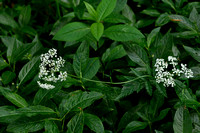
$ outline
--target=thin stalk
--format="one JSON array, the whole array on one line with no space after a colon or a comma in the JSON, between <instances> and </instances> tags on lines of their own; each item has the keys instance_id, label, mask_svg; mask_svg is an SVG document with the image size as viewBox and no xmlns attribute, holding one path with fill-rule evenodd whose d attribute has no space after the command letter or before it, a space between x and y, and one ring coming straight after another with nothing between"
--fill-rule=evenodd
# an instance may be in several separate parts
<instances>
[{"instance_id":1,"label":"thin stalk","mask_svg":"<svg viewBox=\"0 0 200 133\"><path fill-rule=\"evenodd\" d=\"M131 80L126 81L122 82L113 82L99 81L90 79L82 78L84 80L92 82L99 83L112 84L117 85L129 83L142 78L147 77L152 77L149 75L144 75L139 77L138 77ZM68 76L76 78L80 78L79 77L69 74L68 75Z\"/></svg>"},{"instance_id":2,"label":"thin stalk","mask_svg":"<svg viewBox=\"0 0 200 133\"><path fill-rule=\"evenodd\" d=\"M56 0L57 13L59 18L60 19L61 19L60 10L58 0Z\"/></svg>"}]
</instances>

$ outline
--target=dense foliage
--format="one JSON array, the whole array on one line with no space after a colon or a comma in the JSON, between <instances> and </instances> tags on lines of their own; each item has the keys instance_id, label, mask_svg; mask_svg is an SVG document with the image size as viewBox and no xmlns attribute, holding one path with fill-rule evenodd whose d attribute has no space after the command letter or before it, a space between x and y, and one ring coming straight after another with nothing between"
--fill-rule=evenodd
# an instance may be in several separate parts
<instances>
[{"instance_id":1,"label":"dense foliage","mask_svg":"<svg viewBox=\"0 0 200 133\"><path fill-rule=\"evenodd\" d=\"M0 123L1 127L0 132L17 132L21 133L32 132L59 133L59 132L74 133L88 133L92 132L101 133L130 133L134 132L139 133L200 133L200 82L200 50L199 46L200 40L200 2L184 0L67 0L0 0L0 107ZM57 50L58 57L53 54L46 54L50 49L55 52ZM44 77L50 73L51 77Z\"/></svg>"}]
</instances>

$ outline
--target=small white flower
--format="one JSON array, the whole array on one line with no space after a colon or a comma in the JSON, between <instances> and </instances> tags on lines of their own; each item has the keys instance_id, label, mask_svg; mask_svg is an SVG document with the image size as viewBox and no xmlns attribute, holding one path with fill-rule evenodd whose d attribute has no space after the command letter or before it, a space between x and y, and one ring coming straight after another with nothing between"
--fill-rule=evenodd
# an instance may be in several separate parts
<instances>
[{"instance_id":1,"label":"small white flower","mask_svg":"<svg viewBox=\"0 0 200 133\"><path fill-rule=\"evenodd\" d=\"M65 60L60 57L57 58L57 50L55 49L51 49L47 52L49 53L42 54L40 58L41 59L41 63L39 67L40 68L39 77L40 79L45 81L57 83L55 82L59 81L65 81L67 76L67 72L65 71L66 72L61 72L60 69L62 67L64 67ZM52 84L43 84L39 82L38 83L41 88L45 88L45 89L49 88L53 88L53 84L51 87L50 85ZM55 75L57 75L56 72L59 72L58 76Z\"/></svg>"},{"instance_id":2,"label":"small white flower","mask_svg":"<svg viewBox=\"0 0 200 133\"><path fill-rule=\"evenodd\" d=\"M43 84L39 81L37 81L38 85L42 88L49 90L50 89L54 89L56 87L53 85L45 83Z\"/></svg>"},{"instance_id":3,"label":"small white flower","mask_svg":"<svg viewBox=\"0 0 200 133\"><path fill-rule=\"evenodd\" d=\"M178 61L176 57L168 56L168 61L167 63L166 61L165 63L164 59L156 59L156 62L154 66L156 69L155 68L156 73L155 78L156 78L156 82L159 83L164 83L162 84L166 87L169 87L171 84L171 87L174 87L175 86L174 75L180 76L180 75L184 73L186 78L188 78L193 77L193 73L191 69L188 69L186 64L181 64L181 70L176 68L176 67L178 64L177 60ZM171 71L167 71L166 69L168 68L168 63L169 62L173 67ZM170 73L171 72L173 73Z\"/></svg>"}]
</instances>

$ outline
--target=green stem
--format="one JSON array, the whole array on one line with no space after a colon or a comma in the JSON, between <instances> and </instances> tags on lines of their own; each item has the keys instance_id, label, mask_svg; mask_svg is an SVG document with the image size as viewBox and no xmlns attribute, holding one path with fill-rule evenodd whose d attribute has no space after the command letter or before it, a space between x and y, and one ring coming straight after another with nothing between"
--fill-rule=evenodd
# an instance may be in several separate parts
<instances>
[{"instance_id":1,"label":"green stem","mask_svg":"<svg viewBox=\"0 0 200 133\"><path fill-rule=\"evenodd\" d=\"M99 83L112 84L118 85L123 84L129 83L142 78L147 77L152 77L149 75L145 75L138 77L131 80L126 81L122 82L113 82L99 81L90 79L82 78L84 80L92 82ZM68 75L68 76L76 78L80 78L79 77L69 74Z\"/></svg>"},{"instance_id":2,"label":"green stem","mask_svg":"<svg viewBox=\"0 0 200 133\"><path fill-rule=\"evenodd\" d=\"M59 19L61 19L60 10L58 0L56 0L57 12Z\"/></svg>"}]
</instances>

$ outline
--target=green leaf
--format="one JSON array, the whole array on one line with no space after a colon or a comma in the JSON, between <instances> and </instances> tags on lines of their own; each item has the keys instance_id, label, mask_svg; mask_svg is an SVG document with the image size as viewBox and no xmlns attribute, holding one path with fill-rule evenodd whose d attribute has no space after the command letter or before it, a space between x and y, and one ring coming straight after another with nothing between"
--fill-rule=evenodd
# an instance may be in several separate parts
<instances>
[{"instance_id":1,"label":"green leaf","mask_svg":"<svg viewBox=\"0 0 200 133\"><path fill-rule=\"evenodd\" d=\"M97 13L95 9L94 10L93 6L88 3L84 1L85 7L86 5L87 10L89 13L94 19L95 20L97 20Z\"/></svg>"},{"instance_id":2,"label":"green leaf","mask_svg":"<svg viewBox=\"0 0 200 133\"><path fill-rule=\"evenodd\" d=\"M170 55L172 55L172 48L174 41L173 43L173 38L169 32L167 33L161 38L158 39L161 39L157 41L154 46L156 48L154 49L153 50L153 55L155 59L159 58L163 58L164 59L168 57Z\"/></svg>"},{"instance_id":3,"label":"green leaf","mask_svg":"<svg viewBox=\"0 0 200 133\"><path fill-rule=\"evenodd\" d=\"M3 84L7 84L11 82L16 76L17 75L13 72L9 71L4 71L6 72L3 72L2 76L2 80Z\"/></svg>"},{"instance_id":4,"label":"green leaf","mask_svg":"<svg viewBox=\"0 0 200 133\"><path fill-rule=\"evenodd\" d=\"M88 26L83 23L79 22L74 22L70 23L61 28L55 35L53 38L54 40L65 41L75 41L80 39L85 36L85 35L89 33L90 29Z\"/></svg>"},{"instance_id":5,"label":"green leaf","mask_svg":"<svg viewBox=\"0 0 200 133\"><path fill-rule=\"evenodd\" d=\"M159 92L160 93L165 97L167 97L167 94L166 89L163 85L156 83L155 84L155 85Z\"/></svg>"},{"instance_id":6,"label":"green leaf","mask_svg":"<svg viewBox=\"0 0 200 133\"><path fill-rule=\"evenodd\" d=\"M10 123L14 121L20 117L22 115L20 113L16 112L16 109L12 106L1 106L0 109L0 122L6 123Z\"/></svg>"},{"instance_id":7,"label":"green leaf","mask_svg":"<svg viewBox=\"0 0 200 133\"><path fill-rule=\"evenodd\" d=\"M102 0L98 6L97 9L97 21L99 22L109 15L110 14L111 14L114 9L116 5L117 0L108 0L110 1L106 0Z\"/></svg>"},{"instance_id":8,"label":"green leaf","mask_svg":"<svg viewBox=\"0 0 200 133\"><path fill-rule=\"evenodd\" d=\"M183 44L184 49L197 61L200 62L200 48L197 48L195 49L191 47L185 46Z\"/></svg>"},{"instance_id":9,"label":"green leaf","mask_svg":"<svg viewBox=\"0 0 200 133\"><path fill-rule=\"evenodd\" d=\"M29 117L23 117L19 119L8 125L7 130L7 132L15 132L19 133L20 131L20 133L29 132L35 132L41 130L44 126L44 121L42 121L42 119L38 117L35 117L35 116L31 118Z\"/></svg>"},{"instance_id":10,"label":"green leaf","mask_svg":"<svg viewBox=\"0 0 200 133\"><path fill-rule=\"evenodd\" d=\"M149 48L151 44L155 39L157 35L160 31L160 27L153 29L149 35L148 33L147 40L147 47Z\"/></svg>"},{"instance_id":11,"label":"green leaf","mask_svg":"<svg viewBox=\"0 0 200 133\"><path fill-rule=\"evenodd\" d=\"M155 122L155 121L159 121L165 118L170 109L171 108L167 108L163 110L162 109L159 115L156 119L152 120Z\"/></svg>"},{"instance_id":12,"label":"green leaf","mask_svg":"<svg viewBox=\"0 0 200 133\"><path fill-rule=\"evenodd\" d=\"M145 81L145 87L147 92L151 97L152 95L152 87L150 83L148 82L150 81Z\"/></svg>"},{"instance_id":13,"label":"green leaf","mask_svg":"<svg viewBox=\"0 0 200 133\"><path fill-rule=\"evenodd\" d=\"M114 49L109 48L107 49L105 53L104 53L102 57L102 61L105 63L106 62L110 62L110 61L124 57L126 55L126 51L124 49L122 45L119 45L113 48Z\"/></svg>"},{"instance_id":14,"label":"green leaf","mask_svg":"<svg viewBox=\"0 0 200 133\"><path fill-rule=\"evenodd\" d=\"M189 19L191 22L196 23L197 23L198 17L198 10L197 12L196 8L193 8L190 14Z\"/></svg>"},{"instance_id":15,"label":"green leaf","mask_svg":"<svg viewBox=\"0 0 200 133\"><path fill-rule=\"evenodd\" d=\"M58 128L54 121L46 120L45 121L45 133L60 133Z\"/></svg>"},{"instance_id":16,"label":"green leaf","mask_svg":"<svg viewBox=\"0 0 200 133\"><path fill-rule=\"evenodd\" d=\"M161 0L166 4L170 6L170 7L176 11L174 4L172 0Z\"/></svg>"},{"instance_id":17,"label":"green leaf","mask_svg":"<svg viewBox=\"0 0 200 133\"><path fill-rule=\"evenodd\" d=\"M149 61L146 51L140 46L136 44L132 44L129 43L125 44L124 43L124 48L127 53L127 54L132 61L143 67L147 67L149 65Z\"/></svg>"},{"instance_id":18,"label":"green leaf","mask_svg":"<svg viewBox=\"0 0 200 133\"><path fill-rule=\"evenodd\" d=\"M129 0L117 0L116 6L115 7L113 11L113 12L118 13L124 9L127 4L127 1Z\"/></svg>"},{"instance_id":19,"label":"green leaf","mask_svg":"<svg viewBox=\"0 0 200 133\"><path fill-rule=\"evenodd\" d=\"M15 58L16 54L15 54L18 48L23 46L23 43L18 40L15 38L7 36L3 36L2 38L1 36L1 39L3 43L7 48L7 57L8 61L13 63L14 60L12 59Z\"/></svg>"},{"instance_id":20,"label":"green leaf","mask_svg":"<svg viewBox=\"0 0 200 133\"><path fill-rule=\"evenodd\" d=\"M116 26L112 26L105 30L104 33L107 37L113 40L118 41L135 41L135 40L144 38L144 36L139 30L134 27L127 25L114 25Z\"/></svg>"},{"instance_id":21,"label":"green leaf","mask_svg":"<svg viewBox=\"0 0 200 133\"><path fill-rule=\"evenodd\" d=\"M4 88L0 86L0 91L4 97L10 101L12 103L18 107L27 107L28 105L28 104L24 98L23 98L19 95L15 93L10 91L8 88Z\"/></svg>"},{"instance_id":22,"label":"green leaf","mask_svg":"<svg viewBox=\"0 0 200 133\"><path fill-rule=\"evenodd\" d=\"M0 24L6 25L11 27L14 28L18 28L18 25L14 19L5 12L0 12Z\"/></svg>"},{"instance_id":23,"label":"green leaf","mask_svg":"<svg viewBox=\"0 0 200 133\"><path fill-rule=\"evenodd\" d=\"M165 13L163 14L161 14L157 19L155 23L156 26L162 26L166 24L170 21L169 14Z\"/></svg>"},{"instance_id":24,"label":"green leaf","mask_svg":"<svg viewBox=\"0 0 200 133\"><path fill-rule=\"evenodd\" d=\"M122 89L120 95L117 96L115 100L116 100L116 101L129 95L130 95L135 91L139 92L143 87L140 82L136 82L135 80L135 82L124 84Z\"/></svg>"},{"instance_id":25,"label":"green leaf","mask_svg":"<svg viewBox=\"0 0 200 133\"><path fill-rule=\"evenodd\" d=\"M199 80L200 78L200 67L198 66L194 66L196 67L191 67L192 73L193 71L193 76L195 76L191 79L195 80Z\"/></svg>"},{"instance_id":26,"label":"green leaf","mask_svg":"<svg viewBox=\"0 0 200 133\"><path fill-rule=\"evenodd\" d=\"M57 113L55 111L50 108L44 106L38 105L34 106L32 106L21 108L16 111L19 113L24 114L30 117L30 116L34 116L39 114L44 115L48 114L52 114Z\"/></svg>"},{"instance_id":27,"label":"green leaf","mask_svg":"<svg viewBox=\"0 0 200 133\"><path fill-rule=\"evenodd\" d=\"M75 72L77 76L79 76L81 79L82 77L85 78L90 79L94 77L98 71L100 67L100 62L98 58L89 58L89 48L88 44L85 44L88 42L83 42L78 49L75 55L74 54L73 67Z\"/></svg>"},{"instance_id":28,"label":"green leaf","mask_svg":"<svg viewBox=\"0 0 200 133\"><path fill-rule=\"evenodd\" d=\"M182 31L184 32L172 33L172 37L173 36L177 38L186 38L184 39L189 38L194 38L199 35L198 34L198 33L194 31Z\"/></svg>"},{"instance_id":29,"label":"green leaf","mask_svg":"<svg viewBox=\"0 0 200 133\"><path fill-rule=\"evenodd\" d=\"M192 133L192 124L189 112L187 108L181 107L179 108L178 108L175 114L174 119L173 125L174 133Z\"/></svg>"},{"instance_id":30,"label":"green leaf","mask_svg":"<svg viewBox=\"0 0 200 133\"><path fill-rule=\"evenodd\" d=\"M74 95L62 100L62 101L59 108L60 108L61 111L63 115L66 114L67 114L72 111L80 111L78 110L83 109L91 105L94 101L99 99L103 97L104 96L100 93L96 92L77 92L79 93L75 94Z\"/></svg>"},{"instance_id":31,"label":"green leaf","mask_svg":"<svg viewBox=\"0 0 200 133\"><path fill-rule=\"evenodd\" d=\"M9 66L7 62L2 58L0 58L0 71Z\"/></svg>"},{"instance_id":32,"label":"green leaf","mask_svg":"<svg viewBox=\"0 0 200 133\"><path fill-rule=\"evenodd\" d=\"M164 133L161 131L155 130L155 133Z\"/></svg>"},{"instance_id":33,"label":"green leaf","mask_svg":"<svg viewBox=\"0 0 200 133\"><path fill-rule=\"evenodd\" d=\"M195 26L189 19L183 16L179 15L169 15L171 21L176 22L177 22L180 27L184 29L193 30L191 31L196 31Z\"/></svg>"},{"instance_id":34,"label":"green leaf","mask_svg":"<svg viewBox=\"0 0 200 133\"><path fill-rule=\"evenodd\" d=\"M153 9L146 9L141 12L141 13L154 17L158 17L160 14L157 10Z\"/></svg>"},{"instance_id":35,"label":"green leaf","mask_svg":"<svg viewBox=\"0 0 200 133\"><path fill-rule=\"evenodd\" d=\"M84 120L84 115L82 110L79 114L77 114L68 122L67 127L68 128L66 133L82 133L83 132Z\"/></svg>"},{"instance_id":36,"label":"green leaf","mask_svg":"<svg viewBox=\"0 0 200 133\"><path fill-rule=\"evenodd\" d=\"M101 120L100 119L100 118L95 115L90 114L86 113L84 113L84 123L93 131L97 133L104 133L104 127Z\"/></svg>"},{"instance_id":37,"label":"green leaf","mask_svg":"<svg viewBox=\"0 0 200 133\"><path fill-rule=\"evenodd\" d=\"M145 128L147 128L145 127L149 124L145 122L135 121L133 121L129 123L123 131L123 133L131 133L135 131L141 130Z\"/></svg>"},{"instance_id":38,"label":"green leaf","mask_svg":"<svg viewBox=\"0 0 200 133\"><path fill-rule=\"evenodd\" d=\"M23 44L23 45L18 47L13 53L10 60L11 63L14 63L21 59L24 55L25 57L25 53L26 55L30 49L36 44L34 43L31 43L27 44Z\"/></svg>"},{"instance_id":39,"label":"green leaf","mask_svg":"<svg viewBox=\"0 0 200 133\"><path fill-rule=\"evenodd\" d=\"M102 35L104 31L104 27L102 23L93 23L91 26L91 32L94 37L95 37L98 42L99 40Z\"/></svg>"},{"instance_id":40,"label":"green leaf","mask_svg":"<svg viewBox=\"0 0 200 133\"><path fill-rule=\"evenodd\" d=\"M30 5L23 7L20 13L18 21L21 26L24 26L28 24L30 20L31 16L31 9Z\"/></svg>"},{"instance_id":41,"label":"green leaf","mask_svg":"<svg viewBox=\"0 0 200 133\"><path fill-rule=\"evenodd\" d=\"M31 79L38 71L39 67L39 63L40 59L39 61L40 58L39 57L35 57L25 65L23 67L20 71L18 77L20 81L20 85Z\"/></svg>"},{"instance_id":42,"label":"green leaf","mask_svg":"<svg viewBox=\"0 0 200 133\"><path fill-rule=\"evenodd\" d=\"M133 24L131 25L135 24L136 20L135 15L131 8L127 5L126 5L124 9L122 11L123 16L124 16Z\"/></svg>"},{"instance_id":43,"label":"green leaf","mask_svg":"<svg viewBox=\"0 0 200 133\"><path fill-rule=\"evenodd\" d=\"M33 102L33 105L36 105L43 104L49 99L55 96L57 92L61 89L62 85L62 83L56 83L55 88L53 89L48 90L41 88L39 89L35 95Z\"/></svg>"}]
</instances>

